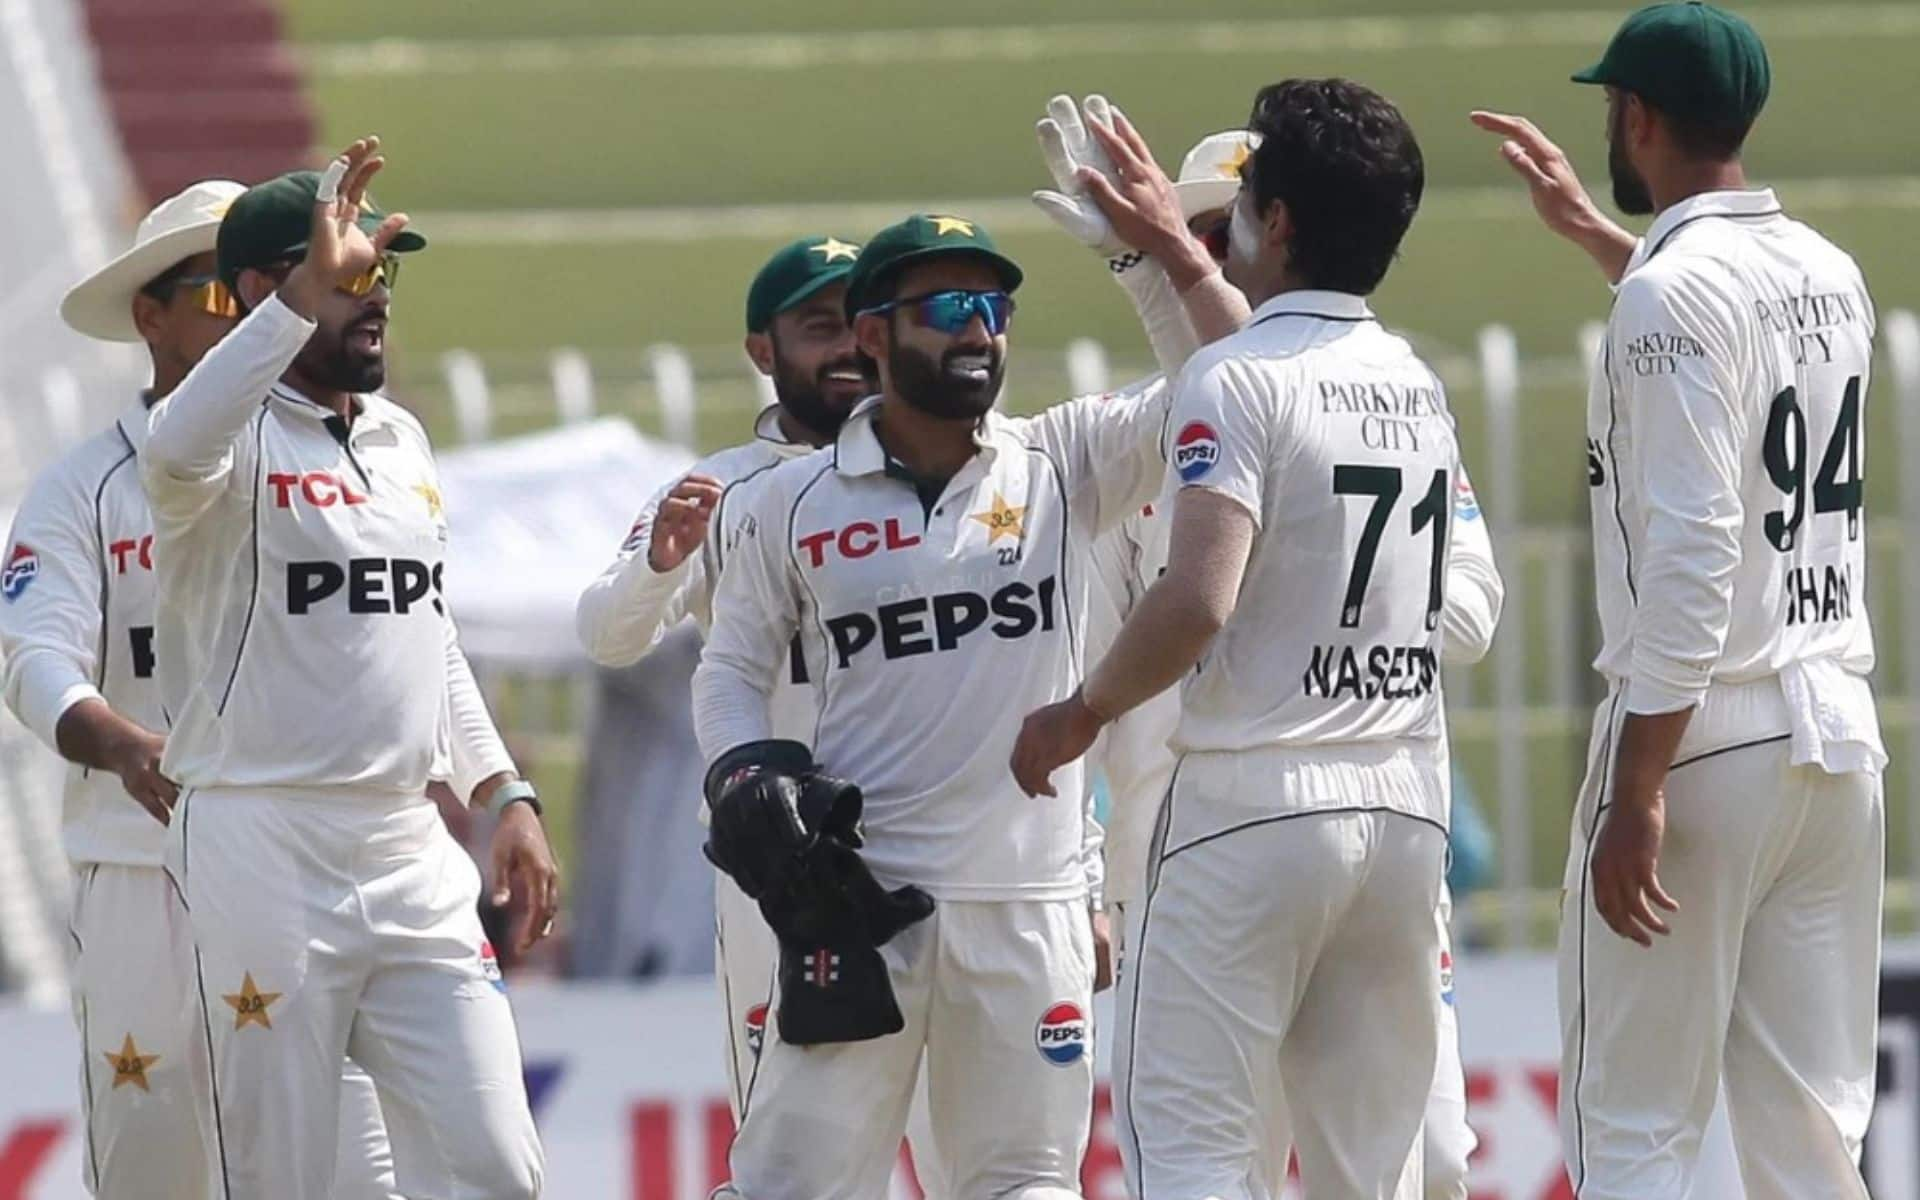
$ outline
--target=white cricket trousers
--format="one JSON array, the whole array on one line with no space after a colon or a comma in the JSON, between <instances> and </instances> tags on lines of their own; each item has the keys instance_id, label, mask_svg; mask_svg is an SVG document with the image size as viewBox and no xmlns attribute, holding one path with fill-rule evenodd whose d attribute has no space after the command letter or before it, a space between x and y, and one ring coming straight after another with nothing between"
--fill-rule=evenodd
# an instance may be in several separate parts
<instances>
[{"instance_id":1,"label":"white cricket trousers","mask_svg":"<svg viewBox=\"0 0 1920 1200\"><path fill-rule=\"evenodd\" d=\"M212 1051L213 1195L220 1200L318 1200L331 1194L339 1109L339 1059L349 1053L371 1076L392 1136L396 1189L410 1200L524 1200L539 1195L544 1163L525 1094L516 1027L477 914L480 874L426 797L354 796L336 790L281 789L272 791L207 790L183 792L171 826L166 860L187 904L197 953L198 1014Z\"/></svg>"},{"instance_id":2,"label":"white cricket trousers","mask_svg":"<svg viewBox=\"0 0 1920 1200\"><path fill-rule=\"evenodd\" d=\"M1722 1082L1747 1200L1867 1200L1857 1164L1875 1093L1878 980L1884 860L1882 785L1878 774L1832 774L1791 764L1785 735L1738 743L1676 761L1667 779L1660 882L1680 907L1666 918L1672 932L1645 949L1611 932L1592 905L1588 860L1610 787L1624 704L1603 704L1591 740L1587 781L1574 817L1559 945L1559 983L1563 1054L1560 1111L1565 1153L1578 1200L1682 1200L1694 1177L1702 1137Z\"/></svg>"},{"instance_id":3,"label":"white cricket trousers","mask_svg":"<svg viewBox=\"0 0 1920 1200\"><path fill-rule=\"evenodd\" d=\"M199 1013L189 917L161 867L87 862L76 866L69 940L71 998L82 1047L81 1092L85 1138L81 1161L88 1191L104 1200L206 1200L209 1184L203 1138L212 1136L206 1041ZM391 1150L371 1079L349 1060L344 1070L334 1200L395 1200Z\"/></svg>"},{"instance_id":4,"label":"white cricket trousers","mask_svg":"<svg viewBox=\"0 0 1920 1200\"><path fill-rule=\"evenodd\" d=\"M741 1122L743 1103L772 1019L779 944L756 906L724 872L716 870L716 976L727 1021L726 1048L730 1106L736 1127ZM945 1200L947 1192L929 1126L925 1071L921 1071L911 1106L906 1134L911 1150L914 1174L924 1200Z\"/></svg>"},{"instance_id":5,"label":"white cricket trousers","mask_svg":"<svg viewBox=\"0 0 1920 1200\"><path fill-rule=\"evenodd\" d=\"M1305 1192L1315 1200L1381 1200L1420 1195L1424 1185L1419 1140L1437 1063L1440 947L1436 917L1447 839L1441 826L1380 807L1383 799L1409 791L1444 796L1440 769L1401 761L1335 763L1269 750L1235 754L1190 754L1180 760L1156 834L1147 897L1140 905L1116 1011L1115 1110L1122 1154L1135 1200L1264 1200L1285 1166L1285 1150L1271 1150L1276 1114L1287 1101Z\"/></svg>"},{"instance_id":6,"label":"white cricket trousers","mask_svg":"<svg viewBox=\"0 0 1920 1200\"><path fill-rule=\"evenodd\" d=\"M1435 1002L1438 1026L1437 1069L1424 1114L1422 1135L1414 1151L1421 1156L1424 1186L1415 1190L1409 1181L1398 1195L1414 1200L1468 1200L1471 1156L1479 1142L1467 1119L1466 1083L1459 1045L1459 1023L1453 995L1450 922L1451 898L1443 885L1441 905L1436 913L1442 966L1441 981ZM1267 1114L1263 1172L1269 1196L1278 1196L1285 1188L1286 1171L1293 1147L1293 1124L1284 1095L1272 1101ZM1138 904L1117 903L1113 906L1115 951L1118 977L1123 986L1128 968L1126 950L1138 934L1128 928L1130 907L1137 914Z\"/></svg>"},{"instance_id":7,"label":"white cricket trousers","mask_svg":"<svg viewBox=\"0 0 1920 1200\"><path fill-rule=\"evenodd\" d=\"M911 926L881 949L905 1023L903 1032L863 1042L797 1048L779 1039L776 1016L768 1015L763 1048L745 1098L745 1113L730 1155L732 1182L715 1196L760 1200L872 1200L885 1195L919 1076L925 1075L930 1142L943 1172L937 1183L954 1200L1077 1200L1092 1110L1091 993L1094 971L1089 911L1085 899L1053 901L941 901L930 918Z\"/></svg>"}]
</instances>

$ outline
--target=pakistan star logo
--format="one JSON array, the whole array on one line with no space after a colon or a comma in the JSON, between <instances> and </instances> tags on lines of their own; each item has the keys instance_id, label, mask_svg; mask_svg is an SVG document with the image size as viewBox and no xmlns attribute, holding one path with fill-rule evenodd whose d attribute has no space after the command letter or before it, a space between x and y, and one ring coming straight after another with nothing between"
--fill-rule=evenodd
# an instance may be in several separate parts
<instances>
[{"instance_id":1,"label":"pakistan star logo","mask_svg":"<svg viewBox=\"0 0 1920 1200\"><path fill-rule=\"evenodd\" d=\"M1011 537L1018 541L1023 532L1023 519L1026 507L1009 505L1002 495L996 492L990 510L986 512L969 514L969 519L981 523L988 531L989 546L1002 537Z\"/></svg>"},{"instance_id":2,"label":"pakistan star logo","mask_svg":"<svg viewBox=\"0 0 1920 1200\"><path fill-rule=\"evenodd\" d=\"M268 1009L283 995L279 992L261 992L257 987L249 971L244 976L242 988L238 994L226 994L221 998L236 1011L235 1026L236 1031L254 1023L270 1031L272 1027Z\"/></svg>"},{"instance_id":3,"label":"pakistan star logo","mask_svg":"<svg viewBox=\"0 0 1920 1200\"><path fill-rule=\"evenodd\" d=\"M122 1048L117 1052L103 1052L103 1056L114 1071L112 1088L116 1090L124 1085L134 1085L144 1092L150 1090L146 1072L160 1060L160 1055L142 1055L129 1032L124 1038Z\"/></svg>"},{"instance_id":4,"label":"pakistan star logo","mask_svg":"<svg viewBox=\"0 0 1920 1200\"><path fill-rule=\"evenodd\" d=\"M844 242L830 236L824 242L809 247L809 250L823 255L823 262L830 263L840 259L856 261L860 247L854 244Z\"/></svg>"},{"instance_id":5,"label":"pakistan star logo","mask_svg":"<svg viewBox=\"0 0 1920 1200\"><path fill-rule=\"evenodd\" d=\"M934 223L936 237L956 233L970 237L975 236L974 224L964 219L950 216L934 215L927 218Z\"/></svg>"}]
</instances>

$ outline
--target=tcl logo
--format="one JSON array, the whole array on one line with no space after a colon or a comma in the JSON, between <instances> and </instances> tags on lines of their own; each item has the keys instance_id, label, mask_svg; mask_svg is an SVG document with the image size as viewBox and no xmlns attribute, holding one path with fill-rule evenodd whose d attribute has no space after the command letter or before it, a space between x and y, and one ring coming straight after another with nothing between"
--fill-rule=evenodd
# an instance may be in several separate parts
<instances>
[{"instance_id":1,"label":"tcl logo","mask_svg":"<svg viewBox=\"0 0 1920 1200\"><path fill-rule=\"evenodd\" d=\"M408 559L355 558L344 564L323 560L290 562L287 567L287 606L290 615L303 615L322 602L344 591L347 611L356 614L408 614L420 600L429 599L436 614L444 612L439 596L442 588L442 564Z\"/></svg>"},{"instance_id":2,"label":"tcl logo","mask_svg":"<svg viewBox=\"0 0 1920 1200\"><path fill-rule=\"evenodd\" d=\"M293 499L296 494L310 506L318 508L328 508L338 504L352 506L366 503L369 496L355 491L345 478L332 472L314 471L301 474L281 473L268 473L267 482L274 490L276 507L286 509L293 506Z\"/></svg>"},{"instance_id":3,"label":"tcl logo","mask_svg":"<svg viewBox=\"0 0 1920 1200\"><path fill-rule=\"evenodd\" d=\"M113 560L116 575L126 575L134 564L141 570L151 571L153 567L152 556L153 535L148 534L137 539L120 539L109 543L109 552Z\"/></svg>"},{"instance_id":4,"label":"tcl logo","mask_svg":"<svg viewBox=\"0 0 1920 1200\"><path fill-rule=\"evenodd\" d=\"M856 521L837 531L824 531L806 535L798 539L798 545L808 556L811 565L817 569L825 564L828 547L836 549L839 556L846 559L864 558L882 549L892 551L916 547L922 540L920 536L905 534L897 517L885 519L884 526L868 521Z\"/></svg>"}]
</instances>

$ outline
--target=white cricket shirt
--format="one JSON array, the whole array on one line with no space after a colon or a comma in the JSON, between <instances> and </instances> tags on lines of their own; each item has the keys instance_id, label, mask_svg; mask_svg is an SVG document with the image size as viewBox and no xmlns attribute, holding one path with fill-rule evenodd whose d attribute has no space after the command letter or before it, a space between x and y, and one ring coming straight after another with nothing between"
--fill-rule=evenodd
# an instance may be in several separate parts
<instances>
[{"instance_id":1,"label":"white cricket shirt","mask_svg":"<svg viewBox=\"0 0 1920 1200\"><path fill-rule=\"evenodd\" d=\"M460 655L441 589L447 531L433 459L424 431L410 414L378 395L359 396L351 426L278 380L314 329L275 297L246 317L150 415L148 444L139 460L154 520L158 599L155 643L160 691L173 721L162 770L184 788L326 787L417 798L430 778L450 778L463 801L486 775L511 768Z\"/></svg>"},{"instance_id":2,"label":"white cricket shirt","mask_svg":"<svg viewBox=\"0 0 1920 1200\"><path fill-rule=\"evenodd\" d=\"M1240 333L1199 352L1175 386L1169 468L1183 486L1217 491L1244 506L1257 525L1237 607L1184 688L1173 748L1187 752L1402 744L1424 762L1442 754L1440 656L1448 547L1462 479L1453 423L1439 379L1403 339L1385 330L1359 296L1299 290L1266 301ZM1444 824L1444 791L1383 799L1382 804Z\"/></svg>"},{"instance_id":3,"label":"white cricket shirt","mask_svg":"<svg viewBox=\"0 0 1920 1200\"><path fill-rule=\"evenodd\" d=\"M1874 666L1874 646L1866 605L1866 413L1875 313L1859 269L1849 256L1808 227L1786 216L1771 190L1702 193L1662 212L1637 248L1619 287L1588 403L1588 459L1598 604L1604 643L1595 666L1624 692L1631 713L1663 713L1700 705L1712 685L1759 682L1795 664L1827 663L1840 669L1823 675L1821 704L1851 706L1873 721L1865 676ZM1787 731L1789 718L1778 713L1752 735Z\"/></svg>"},{"instance_id":4,"label":"white cricket shirt","mask_svg":"<svg viewBox=\"0 0 1920 1200\"><path fill-rule=\"evenodd\" d=\"M1027 712L1068 695L1080 681L1092 538L1150 499L1159 486L1167 388L1156 380L1110 396L1071 401L1024 420L990 413L975 434L979 449L928 509L912 484L894 475L873 428L879 405L871 399L850 418L833 447L777 467L757 493L718 583L705 656L694 680L696 724L707 757L772 734L767 698L787 665L796 631L818 701L816 729L808 741L826 771L858 782L865 794L866 860L883 882L918 884L942 899L1064 899L1088 896L1082 777L1078 763L1055 775L1058 798L1027 798L1008 766L1014 738Z\"/></svg>"}]
</instances>

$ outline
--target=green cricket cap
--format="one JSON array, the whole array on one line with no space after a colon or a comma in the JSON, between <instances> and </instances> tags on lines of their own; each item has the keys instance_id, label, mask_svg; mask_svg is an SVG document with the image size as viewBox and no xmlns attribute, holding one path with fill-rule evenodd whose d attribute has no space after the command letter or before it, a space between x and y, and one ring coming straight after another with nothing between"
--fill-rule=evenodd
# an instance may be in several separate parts
<instances>
[{"instance_id":1,"label":"green cricket cap","mask_svg":"<svg viewBox=\"0 0 1920 1200\"><path fill-rule=\"evenodd\" d=\"M849 276L845 305L849 321L860 311L891 300L885 291L903 268L911 263L946 255L966 255L982 259L995 269L1006 292L1016 291L1025 276L1019 266L1003 254L979 222L945 214L915 214L878 232L863 248Z\"/></svg>"},{"instance_id":2,"label":"green cricket cap","mask_svg":"<svg viewBox=\"0 0 1920 1200\"><path fill-rule=\"evenodd\" d=\"M777 251L756 274L749 288L746 304L746 328L751 333L765 332L776 315L793 307L831 284L845 280L853 270L861 249L859 244L830 235L797 239Z\"/></svg>"},{"instance_id":3,"label":"green cricket cap","mask_svg":"<svg viewBox=\"0 0 1920 1200\"><path fill-rule=\"evenodd\" d=\"M1610 85L1635 94L1674 117L1723 125L1749 125L1762 109L1770 91L1770 67L1763 41L1745 19L1699 0L1682 3L1657 3L1636 11L1623 22L1598 63L1571 76L1574 82Z\"/></svg>"},{"instance_id":4,"label":"green cricket cap","mask_svg":"<svg viewBox=\"0 0 1920 1200\"><path fill-rule=\"evenodd\" d=\"M231 289L243 269L264 267L304 256L307 248L320 176L315 170L291 171L249 188L232 202L221 222L216 239L217 271ZM400 233L390 244L388 250L405 254L426 247L426 238L410 228ZM358 226L370 236L378 230L386 214L364 200Z\"/></svg>"}]
</instances>

